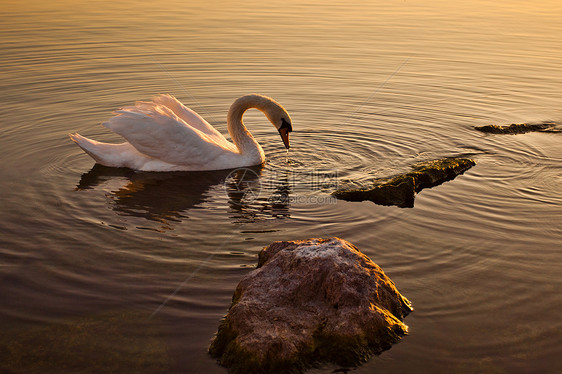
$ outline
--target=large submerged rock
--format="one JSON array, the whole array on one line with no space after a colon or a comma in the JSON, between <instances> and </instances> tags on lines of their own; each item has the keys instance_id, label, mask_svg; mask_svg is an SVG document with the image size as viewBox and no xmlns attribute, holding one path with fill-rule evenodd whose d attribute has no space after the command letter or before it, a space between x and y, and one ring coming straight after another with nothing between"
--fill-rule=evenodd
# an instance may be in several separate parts
<instances>
[{"instance_id":1,"label":"large submerged rock","mask_svg":"<svg viewBox=\"0 0 562 374\"><path fill-rule=\"evenodd\" d=\"M475 161L471 159L457 158L447 158L421 163L413 166L413 171L392 178L381 182L368 189L357 189L339 190L332 193L336 198L351 201L360 201L369 200L377 204L384 205L395 205L401 207L413 207L416 193L423 189L432 187L453 179L458 175L463 173L475 165Z\"/></svg>"},{"instance_id":2,"label":"large submerged rock","mask_svg":"<svg viewBox=\"0 0 562 374\"><path fill-rule=\"evenodd\" d=\"M242 279L236 289L229 312L220 324L218 332L209 349L210 354L218 359L220 364L229 368L232 373L299 373L317 362L331 362L344 366L356 365L368 359L371 355L388 349L408 331L402 320L412 309L410 302L398 292L394 284L384 273L382 269L350 243L338 238L275 242L262 250L259 255L258 267Z\"/></svg>"},{"instance_id":3,"label":"large submerged rock","mask_svg":"<svg viewBox=\"0 0 562 374\"><path fill-rule=\"evenodd\" d=\"M544 122L546 123L530 124L524 123L520 124L502 125L504 126L494 125L490 125L475 127L476 130L487 133L498 134L519 134L531 132L561 132L562 130L556 128L556 124L551 122Z\"/></svg>"}]
</instances>

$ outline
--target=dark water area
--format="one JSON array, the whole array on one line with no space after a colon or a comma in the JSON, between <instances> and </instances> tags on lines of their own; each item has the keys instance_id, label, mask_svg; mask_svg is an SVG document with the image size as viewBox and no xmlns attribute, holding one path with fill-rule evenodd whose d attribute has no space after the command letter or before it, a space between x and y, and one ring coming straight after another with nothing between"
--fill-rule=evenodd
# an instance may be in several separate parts
<instances>
[{"instance_id":1,"label":"dark water area","mask_svg":"<svg viewBox=\"0 0 562 374\"><path fill-rule=\"evenodd\" d=\"M79 4L69 1L42 4L26 1L5 1L0 16L0 160L0 373L104 372L227 373L205 353L240 279L256 265L258 252L272 241L337 236L352 242L380 266L416 308L405 320L410 332L400 343L351 372L364 373L558 373L562 371L561 333L562 141L561 133L486 134L473 130L476 125L555 122L562 125L562 8L559 2L468 1L463 3L407 1L394 3L327 2L166 3L120 1ZM290 112L294 128L288 157L276 131L258 110L246 113L245 122L269 158L240 188L240 175L229 171L207 172L145 173L100 167L66 137L73 131L100 141L119 142L121 137L100 126L118 108L163 92L173 94L226 135L226 111L235 98L254 91L275 98ZM368 186L373 180L407 171L416 163L451 156L472 157L478 164L454 180L421 192L410 209L330 199L334 184ZM309 373L328 373L338 368L329 366L312 369Z\"/></svg>"}]
</instances>

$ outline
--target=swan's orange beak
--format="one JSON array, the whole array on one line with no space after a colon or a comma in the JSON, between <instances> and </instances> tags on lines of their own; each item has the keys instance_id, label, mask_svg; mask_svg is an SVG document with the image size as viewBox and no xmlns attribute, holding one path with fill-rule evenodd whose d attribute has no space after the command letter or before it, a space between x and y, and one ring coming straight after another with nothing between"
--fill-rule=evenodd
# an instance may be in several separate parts
<instances>
[{"instance_id":1,"label":"swan's orange beak","mask_svg":"<svg viewBox=\"0 0 562 374\"><path fill-rule=\"evenodd\" d=\"M289 136L289 130L286 128L280 128L279 131L279 133L281 137L286 148L287 149L291 148L290 147Z\"/></svg>"}]
</instances>

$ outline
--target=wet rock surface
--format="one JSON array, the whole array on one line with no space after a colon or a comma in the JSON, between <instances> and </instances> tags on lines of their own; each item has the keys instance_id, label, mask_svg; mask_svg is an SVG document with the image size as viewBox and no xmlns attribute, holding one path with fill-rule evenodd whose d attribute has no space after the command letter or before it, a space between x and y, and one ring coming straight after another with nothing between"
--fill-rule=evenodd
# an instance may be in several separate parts
<instances>
[{"instance_id":1,"label":"wet rock surface","mask_svg":"<svg viewBox=\"0 0 562 374\"><path fill-rule=\"evenodd\" d=\"M531 132L561 132L562 130L556 128L556 123L546 122L545 123L533 124L515 124L499 126L500 125L490 125L475 127L476 130L487 133L496 134L521 134Z\"/></svg>"},{"instance_id":2,"label":"wet rock surface","mask_svg":"<svg viewBox=\"0 0 562 374\"><path fill-rule=\"evenodd\" d=\"M220 324L218 332L209 349L210 354L233 373L300 373L317 362L330 362L344 366L355 366L365 361L372 355L388 349L408 331L402 320L412 309L410 302L398 292L394 284L384 273L382 269L350 243L338 238L275 242L262 250L259 255L258 267L243 278L236 289L229 312Z\"/></svg>"},{"instance_id":3,"label":"wet rock surface","mask_svg":"<svg viewBox=\"0 0 562 374\"><path fill-rule=\"evenodd\" d=\"M459 158L445 158L426 162L414 165L412 171L383 181L368 189L355 189L339 190L332 193L336 198L351 201L362 201L369 200L377 204L384 205L395 205L401 207L413 207L414 203L415 195L423 189L433 187L453 179L458 175L463 173L475 165L475 161L471 159Z\"/></svg>"}]
</instances>

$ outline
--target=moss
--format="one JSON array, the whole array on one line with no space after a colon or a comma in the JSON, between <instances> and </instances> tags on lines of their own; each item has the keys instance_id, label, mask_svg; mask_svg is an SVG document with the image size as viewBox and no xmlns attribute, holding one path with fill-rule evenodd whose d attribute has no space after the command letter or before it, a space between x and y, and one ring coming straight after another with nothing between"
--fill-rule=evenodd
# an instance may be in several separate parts
<instances>
[{"instance_id":1,"label":"moss","mask_svg":"<svg viewBox=\"0 0 562 374\"><path fill-rule=\"evenodd\" d=\"M520 134L530 132L558 132L559 130L554 129L555 125L554 123L550 123L546 123L534 124L514 124L501 126L497 125L490 125L475 127L476 130L487 133L498 134Z\"/></svg>"},{"instance_id":2,"label":"moss","mask_svg":"<svg viewBox=\"0 0 562 374\"><path fill-rule=\"evenodd\" d=\"M232 374L253 374L268 373L275 374L279 373L298 374L320 362L328 362L345 367L351 367L359 365L367 361L374 355L389 349L407 333L407 328L404 324L397 320L389 326L377 326L366 335L342 335L326 333L321 325L313 335L313 339L308 346L300 346L298 355L285 359L280 358L270 352L263 357L258 356L238 344L236 339L237 335L226 317L220 325L218 332L209 349L210 356L218 359L220 365L227 367Z\"/></svg>"},{"instance_id":3,"label":"moss","mask_svg":"<svg viewBox=\"0 0 562 374\"><path fill-rule=\"evenodd\" d=\"M227 316L220 324L217 334L209 348L209 354L218 360L219 364L228 368L230 373L237 374L242 374L281 373L296 374L301 373L309 367L312 347L301 347L302 355L288 359L282 359L270 353L262 357L255 354L246 349L239 344L236 339L238 335L234 330Z\"/></svg>"},{"instance_id":4,"label":"moss","mask_svg":"<svg viewBox=\"0 0 562 374\"><path fill-rule=\"evenodd\" d=\"M316 347L311 358L312 361L330 362L345 367L353 367L368 361L373 355L382 353L384 351L390 349L392 345L400 341L401 337L407 333L407 327L401 323L397 323L389 327L382 326L367 334L358 336L330 334L320 330L314 336Z\"/></svg>"},{"instance_id":5,"label":"moss","mask_svg":"<svg viewBox=\"0 0 562 374\"><path fill-rule=\"evenodd\" d=\"M360 201L369 200L377 204L384 205L395 205L401 207L414 207L415 194L423 189L432 187L453 179L476 164L472 159L454 158L446 158L422 163L414 166L411 172L393 177L380 183L369 189L343 190L334 191L333 195L338 198L349 201Z\"/></svg>"},{"instance_id":6,"label":"moss","mask_svg":"<svg viewBox=\"0 0 562 374\"><path fill-rule=\"evenodd\" d=\"M333 192L333 195L339 199L350 201L360 201L369 200L381 205L413 206L415 194L415 179L409 175L405 175L403 176L399 176L381 184L377 185L370 189L341 190Z\"/></svg>"}]
</instances>

